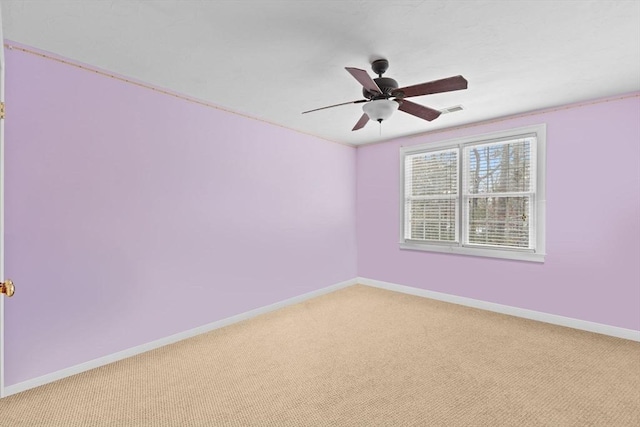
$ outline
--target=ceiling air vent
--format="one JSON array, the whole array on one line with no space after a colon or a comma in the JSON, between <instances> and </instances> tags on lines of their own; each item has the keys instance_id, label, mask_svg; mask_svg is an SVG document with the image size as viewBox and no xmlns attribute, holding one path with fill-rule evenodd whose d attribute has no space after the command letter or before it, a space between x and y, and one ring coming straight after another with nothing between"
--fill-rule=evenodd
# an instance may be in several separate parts
<instances>
[{"instance_id":1,"label":"ceiling air vent","mask_svg":"<svg viewBox=\"0 0 640 427\"><path fill-rule=\"evenodd\" d=\"M457 106L453 106L445 108L439 111L443 114L451 113L461 111L463 110L463 106L461 105L455 105Z\"/></svg>"}]
</instances>

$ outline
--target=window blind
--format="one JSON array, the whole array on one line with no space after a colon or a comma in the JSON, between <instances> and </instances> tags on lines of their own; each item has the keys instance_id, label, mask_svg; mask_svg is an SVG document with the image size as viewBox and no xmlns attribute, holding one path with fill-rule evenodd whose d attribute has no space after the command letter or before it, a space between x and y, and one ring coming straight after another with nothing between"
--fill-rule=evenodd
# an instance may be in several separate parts
<instances>
[{"instance_id":1,"label":"window blind","mask_svg":"<svg viewBox=\"0 0 640 427\"><path fill-rule=\"evenodd\" d=\"M438 242L457 242L459 233L457 227L459 207L458 176L458 155L459 149L451 149L413 154L406 156L404 165L405 175L405 239Z\"/></svg>"}]
</instances>

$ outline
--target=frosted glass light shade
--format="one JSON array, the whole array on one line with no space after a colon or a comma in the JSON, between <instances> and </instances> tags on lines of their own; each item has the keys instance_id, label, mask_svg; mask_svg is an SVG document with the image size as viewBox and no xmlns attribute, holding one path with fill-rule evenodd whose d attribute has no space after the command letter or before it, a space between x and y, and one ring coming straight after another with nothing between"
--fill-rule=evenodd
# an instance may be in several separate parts
<instances>
[{"instance_id":1,"label":"frosted glass light shade","mask_svg":"<svg viewBox=\"0 0 640 427\"><path fill-rule=\"evenodd\" d=\"M392 100L386 99L378 99L363 104L363 110L371 120L379 121L386 120L397 110L399 106L398 102Z\"/></svg>"}]
</instances>

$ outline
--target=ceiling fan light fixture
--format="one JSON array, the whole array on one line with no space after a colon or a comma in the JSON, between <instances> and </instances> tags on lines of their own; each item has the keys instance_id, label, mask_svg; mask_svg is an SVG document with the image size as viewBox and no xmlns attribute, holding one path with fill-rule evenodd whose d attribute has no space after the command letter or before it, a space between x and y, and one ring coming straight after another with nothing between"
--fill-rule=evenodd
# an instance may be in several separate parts
<instances>
[{"instance_id":1,"label":"ceiling fan light fixture","mask_svg":"<svg viewBox=\"0 0 640 427\"><path fill-rule=\"evenodd\" d=\"M380 122L389 118L390 118L393 112L397 110L399 106L398 102L388 99L377 99L363 104L363 110L366 115L372 120Z\"/></svg>"}]
</instances>

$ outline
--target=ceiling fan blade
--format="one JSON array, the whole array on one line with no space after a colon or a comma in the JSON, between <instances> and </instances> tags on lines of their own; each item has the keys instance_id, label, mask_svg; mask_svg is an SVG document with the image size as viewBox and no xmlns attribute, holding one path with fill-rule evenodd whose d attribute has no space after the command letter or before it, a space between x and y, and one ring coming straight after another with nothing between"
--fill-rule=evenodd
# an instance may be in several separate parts
<instances>
[{"instance_id":1,"label":"ceiling fan blade","mask_svg":"<svg viewBox=\"0 0 640 427\"><path fill-rule=\"evenodd\" d=\"M366 125L369 120L369 118L367 114L365 114L367 113L363 114L356 124L352 130L353 131L358 130L362 128Z\"/></svg>"},{"instance_id":2,"label":"ceiling fan blade","mask_svg":"<svg viewBox=\"0 0 640 427\"><path fill-rule=\"evenodd\" d=\"M344 67L364 88L370 92L381 94L382 92L376 83L368 74L365 70L363 70L351 67Z\"/></svg>"},{"instance_id":3,"label":"ceiling fan blade","mask_svg":"<svg viewBox=\"0 0 640 427\"><path fill-rule=\"evenodd\" d=\"M417 104L407 100L397 101L399 104L399 110L403 111L407 113L423 119L429 121L431 121L437 118L441 115L441 112L437 110Z\"/></svg>"},{"instance_id":4,"label":"ceiling fan blade","mask_svg":"<svg viewBox=\"0 0 640 427\"><path fill-rule=\"evenodd\" d=\"M362 103L369 101L365 99L362 100L359 100L347 102L342 103L324 107L319 108L306 111L302 112L302 114L304 114L321 110L335 107L344 105Z\"/></svg>"},{"instance_id":5,"label":"ceiling fan blade","mask_svg":"<svg viewBox=\"0 0 640 427\"><path fill-rule=\"evenodd\" d=\"M404 98L409 97L425 95L458 90L467 89L468 83L466 79L460 75L451 77L415 85L401 88L394 90L394 94L402 91Z\"/></svg>"}]
</instances>

